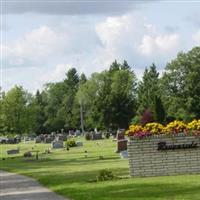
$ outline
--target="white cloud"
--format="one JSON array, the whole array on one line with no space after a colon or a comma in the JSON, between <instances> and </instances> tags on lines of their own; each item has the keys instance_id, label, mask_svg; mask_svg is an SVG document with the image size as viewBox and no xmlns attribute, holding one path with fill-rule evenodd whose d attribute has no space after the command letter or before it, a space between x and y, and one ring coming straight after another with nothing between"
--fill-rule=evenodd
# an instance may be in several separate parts
<instances>
[{"instance_id":1,"label":"white cloud","mask_svg":"<svg viewBox=\"0 0 200 200\"><path fill-rule=\"evenodd\" d=\"M144 63L150 63L154 62L159 63L163 63L171 58L176 55L180 48L180 37L178 33L163 33L153 24L149 22L145 17L135 14L128 14L123 16L115 17L109 17L100 23L96 24L96 31L99 38L103 45L101 49L101 53L98 54L104 62L107 63L115 59L121 60L126 59L130 63L134 63L137 59L137 66L144 66Z\"/></svg>"},{"instance_id":2,"label":"white cloud","mask_svg":"<svg viewBox=\"0 0 200 200\"><path fill-rule=\"evenodd\" d=\"M114 17L102 17L97 20L75 18L71 21L61 20L58 24L49 26L44 25L26 33L15 41L7 43L3 48L6 53L5 57L7 65L12 67L14 73L10 73L10 80L14 75L13 83L19 83L35 90L35 88L41 88L44 83L60 81L64 79L66 71L72 66L77 68L79 73L83 72L89 75L93 72L99 72L107 68L116 58L118 61L127 60L133 68L138 76L141 77L143 72L144 67L149 66L153 61L157 65L159 69L165 65L165 63L175 56L180 49L180 36L176 33L164 33L142 16L138 14L129 13L125 15ZM24 71L22 78L18 70L17 66ZM27 77L32 76L31 84ZM58 64L60 63L69 63L67 64Z\"/></svg>"},{"instance_id":3,"label":"white cloud","mask_svg":"<svg viewBox=\"0 0 200 200\"><path fill-rule=\"evenodd\" d=\"M193 41L194 41L196 45L200 45L200 30L198 30L194 35L193 33L192 39L193 37Z\"/></svg>"},{"instance_id":4,"label":"white cloud","mask_svg":"<svg viewBox=\"0 0 200 200\"><path fill-rule=\"evenodd\" d=\"M176 50L179 44L179 35L177 34L167 34L163 35L155 35L157 36L144 35L141 43L139 47L139 52L144 55L146 56L153 55L157 54L157 55L161 53L166 53Z\"/></svg>"},{"instance_id":5,"label":"white cloud","mask_svg":"<svg viewBox=\"0 0 200 200\"><path fill-rule=\"evenodd\" d=\"M44 83L47 82L56 82L61 81L65 78L66 74L65 76L66 72L73 66L70 64L59 64L55 66L56 67L52 69L54 70L51 70L44 74L40 77L40 81Z\"/></svg>"},{"instance_id":6,"label":"white cloud","mask_svg":"<svg viewBox=\"0 0 200 200\"><path fill-rule=\"evenodd\" d=\"M6 44L6 46L4 46L4 54L7 59L7 65L12 66L21 66L27 64L31 65L35 63L38 63L45 62L48 57L55 56L63 53L65 47L69 40L67 33L58 32L54 30L47 26L42 26L37 29L32 30L32 31L27 33L21 38L11 43Z\"/></svg>"}]
</instances>

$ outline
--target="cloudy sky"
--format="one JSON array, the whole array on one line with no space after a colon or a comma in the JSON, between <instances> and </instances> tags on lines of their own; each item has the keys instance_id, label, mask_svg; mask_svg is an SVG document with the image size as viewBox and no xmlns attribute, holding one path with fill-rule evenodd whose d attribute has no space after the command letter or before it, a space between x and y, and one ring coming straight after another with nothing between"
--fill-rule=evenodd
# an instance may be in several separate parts
<instances>
[{"instance_id":1,"label":"cloudy sky","mask_svg":"<svg viewBox=\"0 0 200 200\"><path fill-rule=\"evenodd\" d=\"M1 58L2 76L1 83L4 90L8 90L15 85L21 85L32 93L42 88L43 83L63 80L66 71L72 66L77 68L79 73L84 72L89 76L92 72L99 72L108 68L111 62L115 59L121 61L125 59L132 66L138 77L141 77L145 67L149 66L153 61L156 65L161 73L167 62L176 56L177 52L190 50L192 47L200 45L200 1L158 1L154 0L150 1L90 0L75 0L71 1L49 0L1 0L1 21L0 25L1 39Z\"/></svg>"}]
</instances>

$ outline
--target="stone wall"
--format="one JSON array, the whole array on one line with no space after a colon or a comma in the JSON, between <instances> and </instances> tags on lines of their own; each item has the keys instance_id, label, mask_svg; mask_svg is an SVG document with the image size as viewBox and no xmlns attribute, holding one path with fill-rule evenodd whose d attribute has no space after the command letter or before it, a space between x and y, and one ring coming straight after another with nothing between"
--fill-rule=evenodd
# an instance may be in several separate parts
<instances>
[{"instance_id":1,"label":"stone wall","mask_svg":"<svg viewBox=\"0 0 200 200\"><path fill-rule=\"evenodd\" d=\"M189 174L196 174L200 173L200 137L179 135L180 136L169 137L164 135L162 136L153 136L148 138L142 139L135 139L131 138L128 143L128 149L130 170L131 176L137 177L156 176L168 175Z\"/></svg>"}]
</instances>

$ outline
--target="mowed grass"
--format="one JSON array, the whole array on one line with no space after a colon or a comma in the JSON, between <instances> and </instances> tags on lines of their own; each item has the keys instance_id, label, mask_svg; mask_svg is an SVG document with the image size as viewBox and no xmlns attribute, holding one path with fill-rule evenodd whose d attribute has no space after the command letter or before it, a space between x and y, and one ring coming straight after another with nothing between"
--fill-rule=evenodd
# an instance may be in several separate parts
<instances>
[{"instance_id":1,"label":"mowed grass","mask_svg":"<svg viewBox=\"0 0 200 200\"><path fill-rule=\"evenodd\" d=\"M116 144L110 140L92 141L85 141L82 137L75 140L81 140L85 143L83 147L70 148L70 151L64 150L53 150L51 154L42 154L45 148L51 147L47 144L35 144L32 142L26 144L22 143L15 145L0 145L1 150L0 157L0 169L18 173L33 177L38 180L41 184L62 195L71 199L78 200L162 200L200 200L200 175L169 176L167 177L139 178L130 178L129 173L128 160L120 159L119 155L115 153ZM110 169L117 176L121 178L118 180L99 182L93 182L101 169ZM26 159L22 156L25 151L32 150L32 149L41 151L40 152L38 161L33 158L29 159ZM21 154L16 156L6 156L6 150L15 148L19 147ZM98 157L103 155L103 160ZM84 156L86 155L85 151L87 151L87 158Z\"/></svg>"}]
</instances>

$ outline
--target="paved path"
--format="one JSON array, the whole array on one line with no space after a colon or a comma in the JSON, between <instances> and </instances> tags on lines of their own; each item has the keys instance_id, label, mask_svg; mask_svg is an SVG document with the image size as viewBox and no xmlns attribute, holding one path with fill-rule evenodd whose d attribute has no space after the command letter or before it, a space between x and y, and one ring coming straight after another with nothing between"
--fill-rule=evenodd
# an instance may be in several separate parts
<instances>
[{"instance_id":1,"label":"paved path","mask_svg":"<svg viewBox=\"0 0 200 200\"><path fill-rule=\"evenodd\" d=\"M0 200L68 200L54 193L48 189L40 185L38 182L31 178L25 176L19 175L13 173L9 173L4 171L0 171Z\"/></svg>"}]
</instances>

